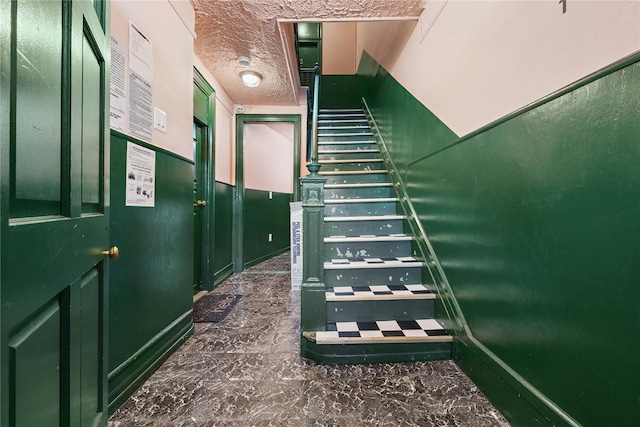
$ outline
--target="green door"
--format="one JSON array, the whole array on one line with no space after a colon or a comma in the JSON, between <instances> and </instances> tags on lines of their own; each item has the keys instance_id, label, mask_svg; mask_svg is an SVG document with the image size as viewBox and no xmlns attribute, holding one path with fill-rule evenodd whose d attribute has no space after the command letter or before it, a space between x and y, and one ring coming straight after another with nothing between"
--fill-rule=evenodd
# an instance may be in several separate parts
<instances>
[{"instance_id":1,"label":"green door","mask_svg":"<svg viewBox=\"0 0 640 427\"><path fill-rule=\"evenodd\" d=\"M207 130L206 126L194 120L194 127L193 148L195 165L194 166L194 201L193 205L194 227L194 269L193 292L195 294L204 289L203 284L203 248L205 241L203 238L204 225L206 202L205 198L204 185L206 178L204 174L205 170L204 164L207 150L205 145Z\"/></svg>"},{"instance_id":2,"label":"green door","mask_svg":"<svg viewBox=\"0 0 640 427\"><path fill-rule=\"evenodd\" d=\"M107 297L106 286L108 262L102 253L108 243L108 88L108 68L109 48L107 4L101 1L28 0L2 1L0 5L0 222L0 317L1 349L0 424L4 426L37 427L106 425L107 411L106 318Z\"/></svg>"}]
</instances>

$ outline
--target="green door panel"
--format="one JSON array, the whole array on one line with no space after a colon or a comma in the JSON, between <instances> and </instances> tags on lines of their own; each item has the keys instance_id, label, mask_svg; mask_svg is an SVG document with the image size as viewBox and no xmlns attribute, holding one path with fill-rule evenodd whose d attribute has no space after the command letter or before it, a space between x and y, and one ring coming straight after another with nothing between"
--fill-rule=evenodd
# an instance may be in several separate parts
<instances>
[{"instance_id":1,"label":"green door panel","mask_svg":"<svg viewBox=\"0 0 640 427\"><path fill-rule=\"evenodd\" d=\"M102 296L104 292L104 285L102 281L102 274L98 268L94 268L83 277L80 282L81 312L80 320L81 332L81 357L80 361L81 373L80 377L81 385L81 402L80 406L81 416L81 426L90 426L99 421L102 412L104 412L103 403L104 378L102 370L102 361L104 357L102 319L104 314Z\"/></svg>"},{"instance_id":2,"label":"green door panel","mask_svg":"<svg viewBox=\"0 0 640 427\"><path fill-rule=\"evenodd\" d=\"M101 86L104 74L102 69L103 63L87 36L83 33L82 72L82 103L83 107L82 124L82 212L98 212L101 200L101 182L100 178L102 173L101 162L101 135L94 131L99 128L102 117L101 112L105 106L93 100L100 100Z\"/></svg>"},{"instance_id":3,"label":"green door panel","mask_svg":"<svg viewBox=\"0 0 640 427\"><path fill-rule=\"evenodd\" d=\"M0 3L0 85L2 92L0 98L0 278L2 285L0 305L0 425L23 427L106 425L106 351L105 286L108 265L101 251L108 248L108 201L103 194L108 185L104 154L107 141L107 79L109 39L98 16L107 16L107 3L78 1L18 1Z\"/></svg>"},{"instance_id":4,"label":"green door panel","mask_svg":"<svg viewBox=\"0 0 640 427\"><path fill-rule=\"evenodd\" d=\"M60 368L62 344L60 340L61 324L61 308L57 299L48 304L26 321L9 339L10 373L16 400L15 406L10 407L9 419L10 425L21 426L59 426L61 419L61 372Z\"/></svg>"},{"instance_id":5,"label":"green door panel","mask_svg":"<svg viewBox=\"0 0 640 427\"><path fill-rule=\"evenodd\" d=\"M193 193L194 246L193 259L194 268L193 281L193 292L194 294L203 289L203 265L206 265L202 258L206 252L202 250L204 239L202 234L205 227L203 227L204 213L206 206L201 204L205 199L203 188L206 180L204 173L205 168L203 167L206 160L206 154L207 150L205 149L207 128L199 123L194 123L194 133L193 148L195 164L194 166Z\"/></svg>"},{"instance_id":6,"label":"green door panel","mask_svg":"<svg viewBox=\"0 0 640 427\"><path fill-rule=\"evenodd\" d=\"M20 217L61 214L61 143L62 61L62 1L22 1L2 6L5 10L1 14L4 22L11 13L15 13L15 64L13 64L15 84L12 88L16 100L13 106L15 131L11 154L15 166L12 171L10 208L12 217ZM3 69L7 66L3 60Z\"/></svg>"}]
</instances>

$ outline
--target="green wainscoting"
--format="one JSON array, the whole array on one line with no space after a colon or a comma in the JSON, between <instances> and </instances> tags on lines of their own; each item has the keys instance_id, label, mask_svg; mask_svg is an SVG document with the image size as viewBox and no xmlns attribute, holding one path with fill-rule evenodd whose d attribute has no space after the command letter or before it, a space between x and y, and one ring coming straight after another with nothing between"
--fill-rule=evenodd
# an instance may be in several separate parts
<instances>
[{"instance_id":1,"label":"green wainscoting","mask_svg":"<svg viewBox=\"0 0 640 427\"><path fill-rule=\"evenodd\" d=\"M213 260L214 274L214 286L216 286L233 273L233 204L235 187L228 184L216 181L215 184L215 213L214 256Z\"/></svg>"},{"instance_id":2,"label":"green wainscoting","mask_svg":"<svg viewBox=\"0 0 640 427\"><path fill-rule=\"evenodd\" d=\"M451 323L461 325L454 347L454 358L514 425L542 425L631 426L640 421L640 372L637 368L640 351L639 290L640 255L640 65L637 54L606 70L460 140L366 53L358 69L358 95L365 97L395 164L403 175L411 202L444 274L440 290L453 292L459 318Z\"/></svg>"},{"instance_id":3,"label":"green wainscoting","mask_svg":"<svg viewBox=\"0 0 640 427\"><path fill-rule=\"evenodd\" d=\"M403 87L380 65L366 52L363 52L356 83L358 101L364 96L388 149L396 166L401 174L406 174L406 164L418 157L436 150L456 140L459 137Z\"/></svg>"},{"instance_id":4,"label":"green wainscoting","mask_svg":"<svg viewBox=\"0 0 640 427\"><path fill-rule=\"evenodd\" d=\"M111 140L111 194L110 243L119 247L121 256L110 265L109 300L109 408L112 413L177 345L192 332L193 222L193 162L112 131ZM156 168L155 207L125 207L125 200L127 139L156 151Z\"/></svg>"},{"instance_id":5,"label":"green wainscoting","mask_svg":"<svg viewBox=\"0 0 640 427\"><path fill-rule=\"evenodd\" d=\"M244 197L243 218L243 255L244 269L252 266L288 250L290 246L289 219L289 204L292 200L292 194L272 192L272 199L269 198L269 192L249 189L245 189ZM272 233L272 242L268 241L268 234Z\"/></svg>"},{"instance_id":6,"label":"green wainscoting","mask_svg":"<svg viewBox=\"0 0 640 427\"><path fill-rule=\"evenodd\" d=\"M356 98L356 75L321 75L319 99L320 108L327 109L343 109L356 108L360 106L359 98Z\"/></svg>"}]
</instances>

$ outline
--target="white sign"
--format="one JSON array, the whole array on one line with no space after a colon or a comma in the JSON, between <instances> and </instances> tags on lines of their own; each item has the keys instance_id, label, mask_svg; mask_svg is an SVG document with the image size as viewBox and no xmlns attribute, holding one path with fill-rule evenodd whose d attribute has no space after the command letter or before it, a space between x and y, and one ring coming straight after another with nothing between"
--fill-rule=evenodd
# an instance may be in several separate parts
<instances>
[{"instance_id":1,"label":"white sign","mask_svg":"<svg viewBox=\"0 0 640 427\"><path fill-rule=\"evenodd\" d=\"M124 131L125 129L125 119L123 115L118 111L112 108L110 111L110 126L111 128Z\"/></svg>"},{"instance_id":2,"label":"white sign","mask_svg":"<svg viewBox=\"0 0 640 427\"><path fill-rule=\"evenodd\" d=\"M141 31L136 25L129 21L129 68L135 72L148 82L153 83L153 49L151 40L144 34Z\"/></svg>"},{"instance_id":3,"label":"white sign","mask_svg":"<svg viewBox=\"0 0 640 427\"><path fill-rule=\"evenodd\" d=\"M128 59L129 63L128 84L128 131L131 135L147 141L151 141L153 134L153 52L152 42L136 25L129 21L129 52Z\"/></svg>"},{"instance_id":4,"label":"white sign","mask_svg":"<svg viewBox=\"0 0 640 427\"><path fill-rule=\"evenodd\" d=\"M128 141L127 146L126 185L126 206L155 207L155 159L156 155L155 151L146 148Z\"/></svg>"},{"instance_id":5,"label":"white sign","mask_svg":"<svg viewBox=\"0 0 640 427\"><path fill-rule=\"evenodd\" d=\"M125 119L126 115L126 61L125 50L121 43L117 39L111 36L111 56L110 79L110 127L124 132L126 123Z\"/></svg>"},{"instance_id":6,"label":"white sign","mask_svg":"<svg viewBox=\"0 0 640 427\"><path fill-rule=\"evenodd\" d=\"M126 93L126 84L125 80L126 76L126 62L125 49L121 42L116 39L115 37L111 36L111 57L110 80L110 90L111 92L124 97Z\"/></svg>"},{"instance_id":7,"label":"white sign","mask_svg":"<svg viewBox=\"0 0 640 427\"><path fill-rule=\"evenodd\" d=\"M300 290L303 278L302 247L302 219L303 215L302 202L290 202L290 234L291 240L290 244L291 262L291 278L292 290Z\"/></svg>"},{"instance_id":8,"label":"white sign","mask_svg":"<svg viewBox=\"0 0 640 427\"><path fill-rule=\"evenodd\" d=\"M149 82L145 80L133 70L129 70L129 100L128 123L130 134L143 140L152 141L153 114L152 99L152 88Z\"/></svg>"}]
</instances>

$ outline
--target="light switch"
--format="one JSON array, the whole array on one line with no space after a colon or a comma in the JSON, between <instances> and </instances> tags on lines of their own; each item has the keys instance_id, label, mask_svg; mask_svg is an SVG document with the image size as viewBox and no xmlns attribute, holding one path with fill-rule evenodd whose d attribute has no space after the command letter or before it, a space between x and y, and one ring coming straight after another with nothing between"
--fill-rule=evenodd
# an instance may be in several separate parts
<instances>
[{"instance_id":1,"label":"light switch","mask_svg":"<svg viewBox=\"0 0 640 427\"><path fill-rule=\"evenodd\" d=\"M165 112L159 109L154 107L154 128L157 129L162 132L165 133L167 132L166 128L167 124L167 117Z\"/></svg>"}]
</instances>

